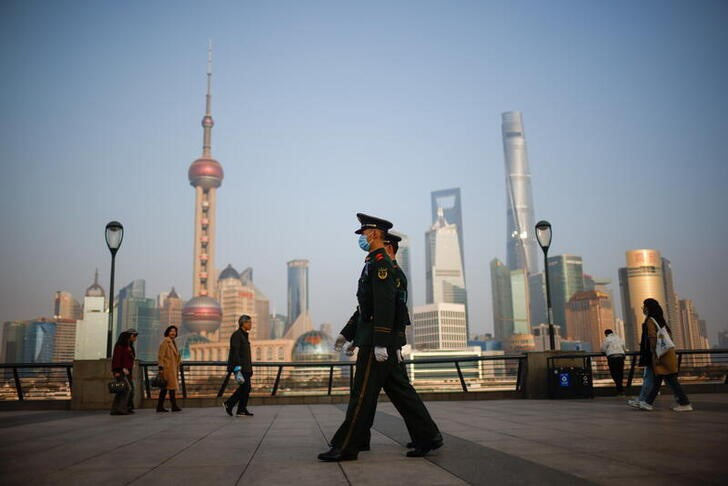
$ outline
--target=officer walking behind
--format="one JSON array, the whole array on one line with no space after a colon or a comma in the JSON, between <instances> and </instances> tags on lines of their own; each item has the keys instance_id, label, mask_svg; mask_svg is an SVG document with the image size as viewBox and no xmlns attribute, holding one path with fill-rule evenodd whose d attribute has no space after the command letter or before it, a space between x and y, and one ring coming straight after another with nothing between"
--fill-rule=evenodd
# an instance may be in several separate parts
<instances>
[{"instance_id":1,"label":"officer walking behind","mask_svg":"<svg viewBox=\"0 0 728 486\"><path fill-rule=\"evenodd\" d=\"M238 381L239 386L229 399L223 402L223 407L228 415L232 416L234 407L238 406L236 416L253 416L254 414L247 410L247 404L251 388L251 378L253 374L250 343L248 334L252 327L252 321L250 316L244 314L240 316L238 321L239 329L234 332L230 338L230 346L227 367L228 374L232 372L236 374L236 379L242 375L242 383Z\"/></svg>"},{"instance_id":2,"label":"officer walking behind","mask_svg":"<svg viewBox=\"0 0 728 486\"><path fill-rule=\"evenodd\" d=\"M331 450L317 455L321 461L335 461L356 460L361 446L367 442L378 396L382 387L386 385L391 399L399 403L398 410L404 410L409 417L416 449L408 452L407 457L421 457L431 450L442 445L442 438L416 392L409 382L398 359L398 344L395 325L397 302L397 292L394 267L384 248L385 233L393 226L389 221L359 213L357 217L362 227L354 233L360 234L359 247L369 253L358 284L357 299L359 304L352 344L359 348L353 386L345 419L331 440Z\"/></svg>"}]
</instances>

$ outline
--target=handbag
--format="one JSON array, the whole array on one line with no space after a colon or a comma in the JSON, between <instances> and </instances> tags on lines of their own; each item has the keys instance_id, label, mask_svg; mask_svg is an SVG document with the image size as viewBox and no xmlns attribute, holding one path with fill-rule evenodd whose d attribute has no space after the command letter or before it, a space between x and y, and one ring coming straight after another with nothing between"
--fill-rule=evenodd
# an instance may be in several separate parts
<instances>
[{"instance_id":1,"label":"handbag","mask_svg":"<svg viewBox=\"0 0 728 486\"><path fill-rule=\"evenodd\" d=\"M152 387L162 389L166 388L167 382L167 381L164 377L160 371L159 373L150 380L150 384Z\"/></svg>"},{"instance_id":2,"label":"handbag","mask_svg":"<svg viewBox=\"0 0 728 486\"><path fill-rule=\"evenodd\" d=\"M651 318L655 325L657 329L656 340L655 352L658 359L667 353L669 349L675 348L675 345L670 336L667 330L667 327L660 327L655 319Z\"/></svg>"},{"instance_id":3,"label":"handbag","mask_svg":"<svg viewBox=\"0 0 728 486\"><path fill-rule=\"evenodd\" d=\"M115 380L108 382L107 386L108 386L109 393L118 395L125 393L128 389L128 385L126 380L119 379L115 379Z\"/></svg>"}]
</instances>

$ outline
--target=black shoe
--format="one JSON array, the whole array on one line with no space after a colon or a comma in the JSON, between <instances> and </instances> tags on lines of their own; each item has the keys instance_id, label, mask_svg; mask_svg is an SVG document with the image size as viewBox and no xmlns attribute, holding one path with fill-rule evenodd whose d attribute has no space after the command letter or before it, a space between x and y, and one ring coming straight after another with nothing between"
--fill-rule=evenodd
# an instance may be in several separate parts
<instances>
[{"instance_id":1,"label":"black shoe","mask_svg":"<svg viewBox=\"0 0 728 486\"><path fill-rule=\"evenodd\" d=\"M110 415L129 415L130 413L126 411L114 411L110 412Z\"/></svg>"},{"instance_id":2,"label":"black shoe","mask_svg":"<svg viewBox=\"0 0 728 486\"><path fill-rule=\"evenodd\" d=\"M438 433L431 443L431 450L434 450L440 448L443 444L443 440L442 435ZM406 448L410 449L417 448L416 442L412 441L406 444Z\"/></svg>"},{"instance_id":3,"label":"black shoe","mask_svg":"<svg viewBox=\"0 0 728 486\"><path fill-rule=\"evenodd\" d=\"M441 436L429 444L425 446L417 446L412 450L408 451L406 455L408 457L424 457L429 451L437 449L443 446L443 442Z\"/></svg>"},{"instance_id":4,"label":"black shoe","mask_svg":"<svg viewBox=\"0 0 728 486\"><path fill-rule=\"evenodd\" d=\"M158 412L169 412L169 410L164 408L157 408L156 411L156 412L160 413Z\"/></svg>"},{"instance_id":5,"label":"black shoe","mask_svg":"<svg viewBox=\"0 0 728 486\"><path fill-rule=\"evenodd\" d=\"M357 460L357 453L345 453L340 449L336 448L332 448L328 451L318 455L318 459L325 462L335 462L344 461Z\"/></svg>"},{"instance_id":6,"label":"black shoe","mask_svg":"<svg viewBox=\"0 0 728 486\"><path fill-rule=\"evenodd\" d=\"M223 402L222 405L225 411L229 416L233 416L233 412L231 407L228 406L226 402Z\"/></svg>"},{"instance_id":7,"label":"black shoe","mask_svg":"<svg viewBox=\"0 0 728 486\"><path fill-rule=\"evenodd\" d=\"M415 445L414 441L410 441L412 442L408 442L405 447L408 449L412 449L416 447L416 443Z\"/></svg>"},{"instance_id":8,"label":"black shoe","mask_svg":"<svg viewBox=\"0 0 728 486\"><path fill-rule=\"evenodd\" d=\"M367 444L359 447L359 451L362 452L370 451L370 444Z\"/></svg>"},{"instance_id":9,"label":"black shoe","mask_svg":"<svg viewBox=\"0 0 728 486\"><path fill-rule=\"evenodd\" d=\"M236 414L236 416L254 416L254 413L248 411L248 410L244 410L242 411L238 411Z\"/></svg>"},{"instance_id":10,"label":"black shoe","mask_svg":"<svg viewBox=\"0 0 728 486\"><path fill-rule=\"evenodd\" d=\"M127 412L130 414L134 414L135 413L134 409L129 409Z\"/></svg>"}]
</instances>

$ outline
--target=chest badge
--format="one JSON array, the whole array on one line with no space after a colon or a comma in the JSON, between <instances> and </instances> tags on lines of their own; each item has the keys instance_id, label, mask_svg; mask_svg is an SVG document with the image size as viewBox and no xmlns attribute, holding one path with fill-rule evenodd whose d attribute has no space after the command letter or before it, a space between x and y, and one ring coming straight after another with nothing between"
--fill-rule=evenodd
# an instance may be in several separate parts
<instances>
[{"instance_id":1,"label":"chest badge","mask_svg":"<svg viewBox=\"0 0 728 486\"><path fill-rule=\"evenodd\" d=\"M401 285L401 282L399 278L396 278L395 280L395 284L398 289Z\"/></svg>"},{"instance_id":2,"label":"chest badge","mask_svg":"<svg viewBox=\"0 0 728 486\"><path fill-rule=\"evenodd\" d=\"M377 274L378 278L383 280L387 278L388 276L388 271L386 267L381 267L383 268L378 268Z\"/></svg>"}]
</instances>

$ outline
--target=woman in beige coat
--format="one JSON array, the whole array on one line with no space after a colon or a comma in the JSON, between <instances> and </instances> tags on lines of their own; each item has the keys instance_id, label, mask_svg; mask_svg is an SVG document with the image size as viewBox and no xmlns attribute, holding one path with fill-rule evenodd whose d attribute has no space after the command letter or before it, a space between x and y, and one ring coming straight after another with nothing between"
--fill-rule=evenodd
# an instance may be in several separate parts
<instances>
[{"instance_id":1,"label":"woman in beige coat","mask_svg":"<svg viewBox=\"0 0 728 486\"><path fill-rule=\"evenodd\" d=\"M676 352L674 347L658 358L655 351L656 347L658 328L666 328L670 335L671 331L665 320L661 306L655 299L649 298L643 301L643 311L647 317L644 326L651 355L652 370L654 374L654 384L645 401L649 407L644 409L650 410L664 379L672 390L678 405L672 409L678 412L692 411L693 407L678 380L678 364Z\"/></svg>"},{"instance_id":2,"label":"woman in beige coat","mask_svg":"<svg viewBox=\"0 0 728 486\"><path fill-rule=\"evenodd\" d=\"M164 338L159 346L158 355L158 370L166 382L165 387L160 390L157 406L157 412L170 412L164 406L165 396L169 391L169 398L172 406L171 411L176 412L181 411L176 402L176 391L178 388L178 377L181 360L175 341L178 331L177 327L172 325L167 328L164 333Z\"/></svg>"}]
</instances>

